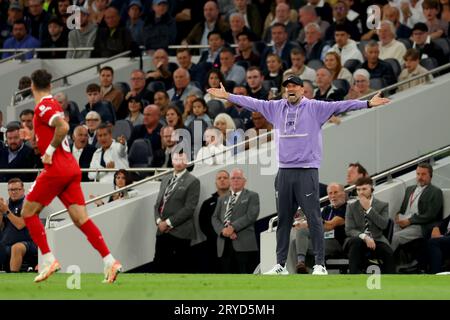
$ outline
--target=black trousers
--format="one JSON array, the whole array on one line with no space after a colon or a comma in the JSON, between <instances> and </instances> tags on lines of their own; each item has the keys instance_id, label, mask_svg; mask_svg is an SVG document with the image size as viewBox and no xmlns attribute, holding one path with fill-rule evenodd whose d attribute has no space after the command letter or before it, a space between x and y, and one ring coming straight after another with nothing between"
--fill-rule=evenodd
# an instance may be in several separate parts
<instances>
[{"instance_id":1,"label":"black trousers","mask_svg":"<svg viewBox=\"0 0 450 320\"><path fill-rule=\"evenodd\" d=\"M189 255L191 239L181 239L173 236L169 233L156 236L155 255L154 261L155 267L155 272L160 273L187 273L191 272L191 267Z\"/></svg>"},{"instance_id":2,"label":"black trousers","mask_svg":"<svg viewBox=\"0 0 450 320\"><path fill-rule=\"evenodd\" d=\"M379 241L375 241L376 247L374 251L368 248L364 240L358 237L352 237L346 245L345 250L347 251L349 259L349 272L352 274L356 274L365 273L364 269L367 267L368 255L375 252L375 257L383 262L381 266L382 273L389 274L395 274L395 264L392 250L389 245Z\"/></svg>"},{"instance_id":3,"label":"black trousers","mask_svg":"<svg viewBox=\"0 0 450 320\"><path fill-rule=\"evenodd\" d=\"M430 267L430 272L434 274L437 273L442 272L442 266L445 259L450 257L450 235L448 235L438 238L433 238L428 240L428 256Z\"/></svg>"},{"instance_id":4,"label":"black trousers","mask_svg":"<svg viewBox=\"0 0 450 320\"><path fill-rule=\"evenodd\" d=\"M252 274L257 264L257 251L239 252L235 251L233 247L231 239L227 238L225 241L224 251L222 256L220 259L220 264L222 273L243 274Z\"/></svg>"}]
</instances>

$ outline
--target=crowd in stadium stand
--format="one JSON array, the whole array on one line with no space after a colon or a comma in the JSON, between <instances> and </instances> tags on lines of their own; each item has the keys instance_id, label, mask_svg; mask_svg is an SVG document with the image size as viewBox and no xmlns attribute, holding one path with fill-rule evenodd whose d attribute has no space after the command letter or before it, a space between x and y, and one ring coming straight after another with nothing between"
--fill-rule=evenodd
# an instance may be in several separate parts
<instances>
[{"instance_id":1,"label":"crowd in stadium stand","mask_svg":"<svg viewBox=\"0 0 450 320\"><path fill-rule=\"evenodd\" d=\"M449 62L450 52L449 38L450 5L448 0L328 0L285 0L179 0L75 0L80 12L80 25L74 28L70 0L2 0L0 4L0 46L4 49L37 48L73 48L94 47L92 51L66 51L27 52L25 59L110 57L128 50L133 57L144 53L150 56L154 67L133 70L127 79L115 79L113 67L105 66L99 70L99 79L85 87L86 99L74 102L64 91L54 95L61 104L70 127L71 150L82 168L94 168L173 167L173 151L181 135L175 129L184 129L193 139L198 133L203 144L187 155L192 160L223 152L224 148L244 139L244 131L252 135L271 130L273 126L259 113L251 112L225 101L216 99L205 91L210 87L218 88L222 82L228 91L261 99L280 99L284 91L281 84L289 75L296 75L304 80L305 98L331 101L362 98L381 88L412 78ZM18 120L6 124L0 113L0 165L1 169L43 168L31 138L33 110L24 110ZM230 245L230 234L221 240L220 258L225 251L228 265L233 258L246 264L235 269L218 265L216 240L220 222L208 226L214 213L203 203L200 216L202 229L208 239L203 249L209 252L206 271L248 272L255 262L254 257L233 255L243 247ZM336 239L344 248L338 251L361 258L344 243L347 224L340 184L328 185L328 194L338 194L336 204L339 214L324 217L325 222L336 217L332 225L341 229ZM450 251L447 244L432 239L428 251L421 242L409 251L422 253L417 258L423 267L425 252L439 252L440 244L447 255ZM415 220L413 226L428 225L424 238L438 234L438 207L433 215ZM219 203L217 198L226 194L230 174L222 171L217 174L217 192L208 203ZM35 173L0 174L0 182L13 183L34 181ZM106 181L116 183L116 175L102 172L83 173L83 181ZM377 5L381 13L379 25L371 29L366 22L368 5ZM297 245L299 272L306 271L305 259L308 249L302 239L302 246ZM429 75L401 85L395 90L400 91L431 81ZM223 163L227 153L204 161L210 165ZM31 83L30 77L22 77L18 89L27 89ZM204 45L199 49L169 47L170 45ZM29 90L19 95L18 101L32 99ZM130 173L130 180L142 179L147 173ZM7 255L11 256L11 245L1 240L2 250L9 246ZM443 221L439 235L449 234ZM434 258L431 270L436 271L440 262ZM304 227L297 238L308 239ZM2 52L2 59L11 56L15 52ZM351 264L350 271L355 272L361 266ZM339 125L339 117L331 117L330 121ZM5 269L17 271L16 265L12 264ZM407 204L402 210L413 214ZM169 56L176 56L176 63L169 61ZM233 171L230 178L242 175ZM355 240L354 245L360 247L362 242ZM398 225L395 221L394 240ZM355 179L347 185L358 183ZM419 204L419 211L426 210Z\"/></svg>"}]
</instances>

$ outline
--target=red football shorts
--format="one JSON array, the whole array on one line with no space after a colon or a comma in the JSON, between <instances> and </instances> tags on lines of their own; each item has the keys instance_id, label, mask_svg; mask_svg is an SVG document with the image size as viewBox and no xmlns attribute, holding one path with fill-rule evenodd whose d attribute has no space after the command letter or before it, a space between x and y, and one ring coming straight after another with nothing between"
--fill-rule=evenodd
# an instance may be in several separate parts
<instances>
[{"instance_id":1,"label":"red football shorts","mask_svg":"<svg viewBox=\"0 0 450 320\"><path fill-rule=\"evenodd\" d=\"M44 206L48 206L56 196L59 198L66 208L74 204L85 205L85 200L81 188L81 171L78 170L73 172L73 174L55 175L45 169L37 178L35 182L32 185L26 198L27 201L40 203Z\"/></svg>"}]
</instances>

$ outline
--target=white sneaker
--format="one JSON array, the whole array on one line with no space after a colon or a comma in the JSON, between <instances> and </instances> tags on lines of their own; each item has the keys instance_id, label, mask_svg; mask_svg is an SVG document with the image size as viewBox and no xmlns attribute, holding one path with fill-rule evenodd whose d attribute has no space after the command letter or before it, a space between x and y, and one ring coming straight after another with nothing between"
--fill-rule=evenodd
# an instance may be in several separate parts
<instances>
[{"instance_id":1,"label":"white sneaker","mask_svg":"<svg viewBox=\"0 0 450 320\"><path fill-rule=\"evenodd\" d=\"M103 283L114 283L119 273L122 272L122 266L121 264L117 259L113 264L105 267L104 272L105 278L103 281Z\"/></svg>"},{"instance_id":2,"label":"white sneaker","mask_svg":"<svg viewBox=\"0 0 450 320\"><path fill-rule=\"evenodd\" d=\"M34 282L40 282L45 280L53 274L61 269L61 267L58 261L54 260L53 262L44 262L41 269L41 272L35 277Z\"/></svg>"},{"instance_id":3,"label":"white sneaker","mask_svg":"<svg viewBox=\"0 0 450 320\"><path fill-rule=\"evenodd\" d=\"M289 273L286 268L286 267L281 266L280 264L276 264L272 269L267 272L263 273L265 275L288 275Z\"/></svg>"},{"instance_id":4,"label":"white sneaker","mask_svg":"<svg viewBox=\"0 0 450 320\"><path fill-rule=\"evenodd\" d=\"M321 265L314 265L312 275L328 275L328 273L325 267Z\"/></svg>"}]
</instances>

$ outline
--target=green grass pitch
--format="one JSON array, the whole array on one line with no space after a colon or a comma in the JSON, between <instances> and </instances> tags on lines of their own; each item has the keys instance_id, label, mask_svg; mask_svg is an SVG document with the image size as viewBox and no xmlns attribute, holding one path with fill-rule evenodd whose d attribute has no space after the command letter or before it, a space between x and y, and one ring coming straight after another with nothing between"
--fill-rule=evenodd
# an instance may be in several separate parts
<instances>
[{"instance_id":1,"label":"green grass pitch","mask_svg":"<svg viewBox=\"0 0 450 320\"><path fill-rule=\"evenodd\" d=\"M143 299L166 300L221 300L234 299L256 300L263 299L286 300L317 299L450 299L450 276L406 275L382 275L380 281L381 288L369 290L367 286L368 275L337 275L321 276L301 275L277 276L245 275L218 275L204 274L188 275L178 274L174 275L162 274L121 274L115 284L101 284L102 274L81 274L80 289L68 289L67 284L70 274L58 274L54 275L46 281L38 284L33 283L34 273L27 274L0 274L0 299Z\"/></svg>"}]
</instances>

